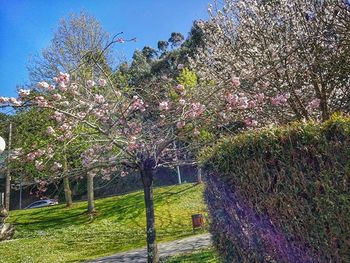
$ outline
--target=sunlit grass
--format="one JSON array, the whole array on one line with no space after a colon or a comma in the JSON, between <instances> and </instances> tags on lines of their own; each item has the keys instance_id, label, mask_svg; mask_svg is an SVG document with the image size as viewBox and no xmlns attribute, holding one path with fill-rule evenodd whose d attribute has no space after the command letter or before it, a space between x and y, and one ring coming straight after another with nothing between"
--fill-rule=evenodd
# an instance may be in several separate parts
<instances>
[{"instance_id":1,"label":"sunlit grass","mask_svg":"<svg viewBox=\"0 0 350 263\"><path fill-rule=\"evenodd\" d=\"M145 246L145 212L142 192L137 192L126 195L96 200L97 216L92 220L86 213L86 202L75 203L70 210L62 205L52 207L17 211L12 211L10 221L15 224L17 232L14 240L8 242L0 243L0 262L10 263L15 262L38 262L42 263L49 262L77 262L87 259L95 258L131 249ZM203 185L182 184L184 185L159 188L155 190L155 202L157 233L159 242L174 240L188 236L193 234L192 228L191 215L197 213L205 213L205 206L203 200Z\"/></svg>"},{"instance_id":2,"label":"sunlit grass","mask_svg":"<svg viewBox=\"0 0 350 263\"><path fill-rule=\"evenodd\" d=\"M205 263L218 263L220 262L216 253L213 249L209 248L204 250L197 251L190 253L176 256L169 258L164 262L166 263L188 263L192 262Z\"/></svg>"}]
</instances>

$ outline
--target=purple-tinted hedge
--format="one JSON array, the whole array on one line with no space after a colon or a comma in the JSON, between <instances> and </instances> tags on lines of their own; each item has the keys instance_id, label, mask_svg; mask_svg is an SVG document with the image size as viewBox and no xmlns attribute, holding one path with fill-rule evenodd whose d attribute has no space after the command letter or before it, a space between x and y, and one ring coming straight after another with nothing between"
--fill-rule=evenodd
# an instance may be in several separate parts
<instances>
[{"instance_id":1,"label":"purple-tinted hedge","mask_svg":"<svg viewBox=\"0 0 350 263\"><path fill-rule=\"evenodd\" d=\"M318 262L350 262L350 117L336 116L324 124L294 124L281 128L273 128L241 135L223 140L214 147L204 151L201 156L201 161L207 168L209 173L206 179L206 197L212 222L211 231L214 237L214 244L225 262L289 262L293 263Z\"/></svg>"}]
</instances>

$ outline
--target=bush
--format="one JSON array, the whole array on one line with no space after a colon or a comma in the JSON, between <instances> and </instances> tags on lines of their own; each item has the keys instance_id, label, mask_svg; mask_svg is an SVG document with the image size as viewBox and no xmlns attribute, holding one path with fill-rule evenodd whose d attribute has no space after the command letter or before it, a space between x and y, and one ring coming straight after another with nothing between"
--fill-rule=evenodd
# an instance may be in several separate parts
<instances>
[{"instance_id":1,"label":"bush","mask_svg":"<svg viewBox=\"0 0 350 263\"><path fill-rule=\"evenodd\" d=\"M270 128L261 131L247 133L231 138L225 138L215 146L202 152L200 160L208 169L206 192L206 197L212 222L211 229L217 250L226 262L350 262L350 117L338 115L323 124L313 123L294 123L286 127Z\"/></svg>"}]
</instances>

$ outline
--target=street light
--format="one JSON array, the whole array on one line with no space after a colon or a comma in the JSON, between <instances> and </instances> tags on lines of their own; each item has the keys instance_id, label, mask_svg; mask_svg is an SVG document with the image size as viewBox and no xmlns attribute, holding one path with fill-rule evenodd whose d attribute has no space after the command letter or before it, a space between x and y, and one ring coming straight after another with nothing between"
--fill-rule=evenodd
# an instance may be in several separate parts
<instances>
[{"instance_id":1,"label":"street light","mask_svg":"<svg viewBox=\"0 0 350 263\"><path fill-rule=\"evenodd\" d=\"M5 150L6 144L4 139L0 136L0 154Z\"/></svg>"}]
</instances>

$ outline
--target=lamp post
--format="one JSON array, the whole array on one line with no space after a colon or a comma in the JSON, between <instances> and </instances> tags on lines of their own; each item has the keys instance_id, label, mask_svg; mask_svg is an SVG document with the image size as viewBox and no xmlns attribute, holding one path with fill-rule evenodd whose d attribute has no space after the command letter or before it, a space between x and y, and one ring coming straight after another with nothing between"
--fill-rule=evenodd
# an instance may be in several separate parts
<instances>
[{"instance_id":1,"label":"lamp post","mask_svg":"<svg viewBox=\"0 0 350 263\"><path fill-rule=\"evenodd\" d=\"M4 152L6 145L5 141L0 135L0 154L2 154ZM0 194L0 211L3 206L3 203L4 195L1 191Z\"/></svg>"},{"instance_id":2,"label":"lamp post","mask_svg":"<svg viewBox=\"0 0 350 263\"><path fill-rule=\"evenodd\" d=\"M6 144L4 139L0 136L0 154L3 153L4 149L5 151Z\"/></svg>"}]
</instances>

